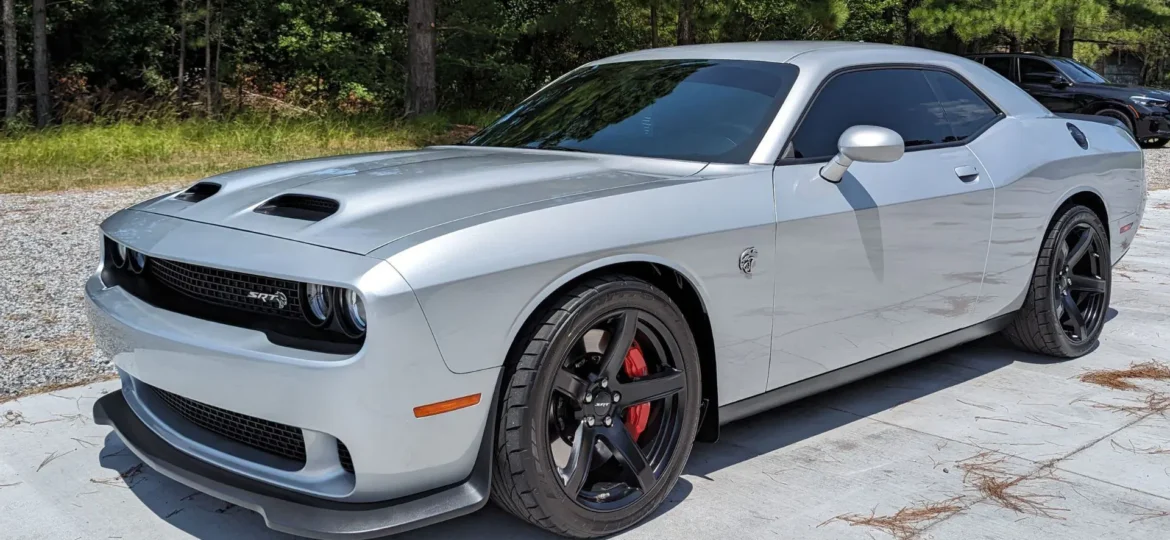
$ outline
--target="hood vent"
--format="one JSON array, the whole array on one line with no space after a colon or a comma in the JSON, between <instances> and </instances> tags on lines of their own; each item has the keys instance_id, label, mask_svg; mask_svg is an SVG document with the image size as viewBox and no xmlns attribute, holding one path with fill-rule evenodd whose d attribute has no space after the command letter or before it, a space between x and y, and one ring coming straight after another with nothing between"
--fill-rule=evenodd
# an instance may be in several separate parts
<instances>
[{"instance_id":1,"label":"hood vent","mask_svg":"<svg viewBox=\"0 0 1170 540\"><path fill-rule=\"evenodd\" d=\"M296 194L288 194L279 196L268 201L255 209L257 213L310 221L319 221L337 212L340 203L336 200L320 197Z\"/></svg>"},{"instance_id":2,"label":"hood vent","mask_svg":"<svg viewBox=\"0 0 1170 540\"><path fill-rule=\"evenodd\" d=\"M222 188L219 184L208 182L201 182L192 186L175 197L178 200L194 203L199 202L217 193Z\"/></svg>"}]
</instances>

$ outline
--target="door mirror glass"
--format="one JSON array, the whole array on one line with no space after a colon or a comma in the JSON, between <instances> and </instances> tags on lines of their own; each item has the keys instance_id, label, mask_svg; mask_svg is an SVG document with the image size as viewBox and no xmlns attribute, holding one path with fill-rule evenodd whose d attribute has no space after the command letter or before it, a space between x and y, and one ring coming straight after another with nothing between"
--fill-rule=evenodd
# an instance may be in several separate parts
<instances>
[{"instance_id":1,"label":"door mirror glass","mask_svg":"<svg viewBox=\"0 0 1170 540\"><path fill-rule=\"evenodd\" d=\"M859 125L850 128L843 132L838 140L838 153L820 172L823 179L835 183L840 182L849 166L854 162L886 163L896 161L902 157L905 151L905 145L902 137L893 130L877 126Z\"/></svg>"},{"instance_id":2,"label":"door mirror glass","mask_svg":"<svg viewBox=\"0 0 1170 540\"><path fill-rule=\"evenodd\" d=\"M1051 77L1050 83L1053 87L1060 88L1064 88L1072 85L1072 83L1065 76L1061 75L1055 75Z\"/></svg>"}]
</instances>

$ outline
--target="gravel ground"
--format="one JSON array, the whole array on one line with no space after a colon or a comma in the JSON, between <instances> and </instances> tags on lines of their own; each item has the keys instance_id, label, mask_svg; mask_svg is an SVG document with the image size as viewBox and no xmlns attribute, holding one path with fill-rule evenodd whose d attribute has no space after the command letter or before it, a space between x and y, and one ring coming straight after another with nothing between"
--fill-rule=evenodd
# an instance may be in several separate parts
<instances>
[{"instance_id":1,"label":"gravel ground","mask_svg":"<svg viewBox=\"0 0 1170 540\"><path fill-rule=\"evenodd\" d=\"M82 286L86 277L96 265L98 254L96 227L104 217L123 207L174 189L175 185L26 195L0 195L0 273L4 278L0 283L0 400L32 391L70 385L110 376L113 366L94 349L84 313ZM1170 147L1146 151L1147 178L1151 190L1170 189Z\"/></svg>"},{"instance_id":2,"label":"gravel ground","mask_svg":"<svg viewBox=\"0 0 1170 540\"><path fill-rule=\"evenodd\" d=\"M0 195L0 297L0 400L37 389L50 389L110 376L113 370L111 364L94 349L84 311L83 282L96 266L98 258L97 225L107 216L121 208L173 189L169 186L144 187L22 195Z\"/></svg>"}]
</instances>

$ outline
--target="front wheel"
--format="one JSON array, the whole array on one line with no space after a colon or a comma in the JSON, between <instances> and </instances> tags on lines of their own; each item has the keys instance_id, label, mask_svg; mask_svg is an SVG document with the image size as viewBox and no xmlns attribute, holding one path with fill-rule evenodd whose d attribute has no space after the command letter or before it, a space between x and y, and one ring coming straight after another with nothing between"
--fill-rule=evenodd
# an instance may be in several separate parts
<instances>
[{"instance_id":1,"label":"front wheel","mask_svg":"<svg viewBox=\"0 0 1170 540\"><path fill-rule=\"evenodd\" d=\"M1129 117L1126 113L1120 111L1115 109L1104 109L1096 113L1096 115L1110 117L1119 120L1130 134L1136 137L1133 121Z\"/></svg>"},{"instance_id":2,"label":"front wheel","mask_svg":"<svg viewBox=\"0 0 1170 540\"><path fill-rule=\"evenodd\" d=\"M1071 358L1082 356L1093 349L1103 328L1109 304L1111 288L1111 263L1109 241L1104 227L1095 212L1085 206L1072 205L1063 208L1045 236L1024 304L1005 333L1009 340L1021 348L1034 352L1058 357Z\"/></svg>"},{"instance_id":3,"label":"front wheel","mask_svg":"<svg viewBox=\"0 0 1170 540\"><path fill-rule=\"evenodd\" d=\"M1159 148L1166 146L1170 142L1170 138L1156 138L1152 139L1147 139L1141 142L1140 144L1142 148L1152 149Z\"/></svg>"},{"instance_id":4,"label":"front wheel","mask_svg":"<svg viewBox=\"0 0 1170 540\"><path fill-rule=\"evenodd\" d=\"M691 450L697 429L701 391L697 346L682 313L666 293L646 282L629 276L610 276L589 281L556 299L528 328L507 368L498 437L492 498L508 512L559 535L583 538L605 536L633 526L654 511L672 490Z\"/></svg>"}]
</instances>

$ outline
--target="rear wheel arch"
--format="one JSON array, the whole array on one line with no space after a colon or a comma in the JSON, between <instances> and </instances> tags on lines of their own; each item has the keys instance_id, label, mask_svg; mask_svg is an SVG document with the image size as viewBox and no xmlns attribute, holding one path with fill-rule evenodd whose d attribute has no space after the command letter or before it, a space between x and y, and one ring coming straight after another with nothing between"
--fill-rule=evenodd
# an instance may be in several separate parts
<instances>
[{"instance_id":1,"label":"rear wheel arch","mask_svg":"<svg viewBox=\"0 0 1170 540\"><path fill-rule=\"evenodd\" d=\"M669 296L682 311L699 351L702 392L701 416L697 440L703 442L716 442L719 432L717 366L713 332L707 310L709 297L696 276L678 265L664 259L646 255L632 255L607 258L578 267L554 281L537 294L513 324L509 332L509 359L515 356L528 327L540 319L544 309L565 293L587 280L601 276L620 274L639 278L657 287Z\"/></svg>"},{"instance_id":2,"label":"rear wheel arch","mask_svg":"<svg viewBox=\"0 0 1170 540\"><path fill-rule=\"evenodd\" d=\"M1075 205L1082 205L1087 207L1093 211L1101 222L1105 229L1107 240L1111 240L1110 222L1108 218L1108 210L1103 198L1097 192L1085 190L1073 193L1065 198L1064 200L1052 214L1049 221L1048 230L1053 226L1068 207Z\"/></svg>"}]
</instances>

